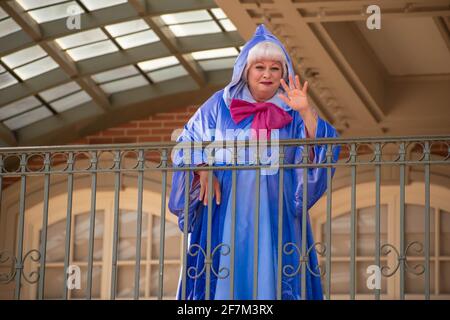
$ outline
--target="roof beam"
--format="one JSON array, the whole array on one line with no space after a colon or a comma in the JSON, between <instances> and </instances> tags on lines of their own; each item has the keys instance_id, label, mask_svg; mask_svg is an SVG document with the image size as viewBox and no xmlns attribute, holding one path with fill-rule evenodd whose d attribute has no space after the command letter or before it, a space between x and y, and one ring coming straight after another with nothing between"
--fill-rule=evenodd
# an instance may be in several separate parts
<instances>
[{"instance_id":1,"label":"roof beam","mask_svg":"<svg viewBox=\"0 0 450 320\"><path fill-rule=\"evenodd\" d=\"M86 81L90 79L90 75L97 73L140 62L146 60L160 58L171 54L168 50L161 42L157 42L121 51L115 52L77 62L78 75L72 76L72 80L82 76ZM0 95L0 106L4 105L63 83L70 81L70 77L58 69L56 69L30 79L22 83L15 84L2 90L7 90L8 94ZM244 44L243 40L236 31L231 32L201 35L178 38L178 46L182 54L198 51L218 48L225 46L235 47Z\"/></svg>"},{"instance_id":2,"label":"roof beam","mask_svg":"<svg viewBox=\"0 0 450 320\"><path fill-rule=\"evenodd\" d=\"M373 130L373 134L382 134L383 130L379 125L380 117L368 106L364 95L361 95L361 91L355 88L347 69L342 64L341 54L337 51L333 42L327 35L322 25L318 24L311 25L306 22L290 0L274 0L278 4L279 12L283 15L286 25L294 28L293 39L295 43L303 45L303 56L308 60L306 65L320 66L319 72L321 76L329 81L329 86L333 88L332 95L335 99L337 105L341 104L347 114L352 116L352 126L360 125L365 127L369 126ZM336 105L328 108L336 108Z\"/></svg>"},{"instance_id":3,"label":"roof beam","mask_svg":"<svg viewBox=\"0 0 450 320\"><path fill-rule=\"evenodd\" d=\"M348 13L327 13L324 15L320 16L316 13L305 15L304 18L305 22L309 23L318 22L331 22L354 21L366 21L370 14L361 14L360 10ZM412 18L435 17L446 16L450 16L450 10L440 9L442 10L424 10L412 12L404 12L391 10L389 11L381 11L382 19L391 19Z\"/></svg>"},{"instance_id":4,"label":"roof beam","mask_svg":"<svg viewBox=\"0 0 450 320\"><path fill-rule=\"evenodd\" d=\"M161 21L157 21L156 18L153 18L147 15L146 7L138 0L128 0L129 4L134 7L138 14L143 17L143 18L151 28L157 35L162 43L167 47L171 54L175 56L181 64L195 81L199 87L203 87L206 83L204 73L196 61L192 59L187 58L181 54L179 49L175 43L176 39L175 35L171 32L169 28L165 27L164 26Z\"/></svg>"},{"instance_id":5,"label":"roof beam","mask_svg":"<svg viewBox=\"0 0 450 320\"><path fill-rule=\"evenodd\" d=\"M322 1L298 1L293 4L293 9L299 11L306 23L323 22L362 21L366 20L369 15L365 12L369 5L379 5L383 19L413 18L422 17L429 17L450 16L450 10L448 0L419 0L415 1L405 0L398 0L394 1L390 0L336 0L332 1L328 0ZM258 12L260 10L265 10L274 12L278 6L273 2L269 3L250 3L243 3L242 6L251 13L258 23L264 23ZM273 23L278 24L283 22L281 17L273 15Z\"/></svg>"},{"instance_id":6,"label":"roof beam","mask_svg":"<svg viewBox=\"0 0 450 320\"><path fill-rule=\"evenodd\" d=\"M373 5L377 5L381 7L399 7L404 8L413 1L407 0L394 0L396 1L388 0L324 0L318 1L300 1L295 3L295 7L307 9L318 8L352 8ZM436 6L448 6L448 0L414 0L414 5L419 5L431 7Z\"/></svg>"},{"instance_id":7,"label":"roof beam","mask_svg":"<svg viewBox=\"0 0 450 320\"><path fill-rule=\"evenodd\" d=\"M450 17L435 17L433 19L446 45L450 52Z\"/></svg>"},{"instance_id":8,"label":"roof beam","mask_svg":"<svg viewBox=\"0 0 450 320\"><path fill-rule=\"evenodd\" d=\"M75 64L66 53L59 48L52 42L41 42L40 45L43 50L54 60L69 77L74 79L78 84L102 109L107 110L110 106L108 98L90 78L84 78L78 77L78 71ZM40 41L42 34L39 25L32 20L30 16L14 1L8 1L6 2L0 2L0 5L31 38L35 41Z\"/></svg>"},{"instance_id":9,"label":"roof beam","mask_svg":"<svg viewBox=\"0 0 450 320\"><path fill-rule=\"evenodd\" d=\"M314 24L314 29L328 45L329 53L353 87L363 101L369 112L378 123L388 112L384 103L384 99L385 89L384 85L389 75L376 55L367 43L365 39L356 26L349 21L344 23L334 23Z\"/></svg>"}]
</instances>

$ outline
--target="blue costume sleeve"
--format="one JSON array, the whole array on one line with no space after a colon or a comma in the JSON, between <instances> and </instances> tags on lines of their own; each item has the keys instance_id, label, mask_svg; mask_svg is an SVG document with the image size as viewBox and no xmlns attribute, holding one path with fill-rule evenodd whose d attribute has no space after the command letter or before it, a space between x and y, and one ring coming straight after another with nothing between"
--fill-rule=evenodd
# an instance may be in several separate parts
<instances>
[{"instance_id":1,"label":"blue costume sleeve","mask_svg":"<svg viewBox=\"0 0 450 320\"><path fill-rule=\"evenodd\" d=\"M307 181L308 179L307 194L307 206L308 210L317 202L327 189L327 169L323 167L321 168L308 168ZM303 202L303 168L294 169L295 197L295 212L297 216L300 216L302 212ZM318 120L315 138L331 138L339 136L334 127L318 116ZM326 145L314 145L314 163L325 163L327 147ZM294 163L298 164L302 163L302 158L303 146L296 148ZM306 137L306 129L303 121L301 121L299 133L297 139L303 139ZM337 161L339 156L340 148L339 146L333 146L333 162ZM336 168L332 168L332 177L334 174Z\"/></svg>"},{"instance_id":2,"label":"blue costume sleeve","mask_svg":"<svg viewBox=\"0 0 450 320\"><path fill-rule=\"evenodd\" d=\"M217 99L220 99L222 92L218 92L205 102L196 112L187 123L179 137L177 138L177 142L192 142L195 148L190 153L190 163L185 163L184 152L189 150L179 149L173 151L172 158L174 167L182 167L197 166L206 162L200 143L204 141L212 141L212 135L211 130L215 129L215 122L217 110ZM188 232L192 232L194 226L196 221L196 214L199 204L200 183L196 176L191 169L190 171L174 171L172 178L172 183L168 206L170 211L178 217L178 226L183 232L185 216L184 210L185 198L185 185L189 176L190 187L189 198ZM196 148L195 143L199 143Z\"/></svg>"}]
</instances>

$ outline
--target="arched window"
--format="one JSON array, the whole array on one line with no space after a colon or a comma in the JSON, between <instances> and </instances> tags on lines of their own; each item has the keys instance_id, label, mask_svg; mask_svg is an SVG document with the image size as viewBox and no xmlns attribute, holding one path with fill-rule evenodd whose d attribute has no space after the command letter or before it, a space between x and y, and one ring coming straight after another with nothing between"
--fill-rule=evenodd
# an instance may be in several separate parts
<instances>
[{"instance_id":1,"label":"arched window","mask_svg":"<svg viewBox=\"0 0 450 320\"><path fill-rule=\"evenodd\" d=\"M351 224L351 219L350 212L346 212L332 219L332 243L331 250L332 254L331 291L332 294L348 294L350 291L350 272ZM367 275L366 270L369 265L375 264L375 206L371 207L359 208L356 213L356 293L371 293L366 284ZM381 243L386 243L387 239L387 205L381 206L381 234L380 232ZM321 231L322 229L321 237L323 242L326 238L326 223L321 223ZM386 278L382 279L382 293L386 293ZM323 281L324 292L326 292L325 280ZM382 262L387 263L387 258L383 257Z\"/></svg>"},{"instance_id":2,"label":"arched window","mask_svg":"<svg viewBox=\"0 0 450 320\"><path fill-rule=\"evenodd\" d=\"M140 288L140 298L149 299L155 299L158 295L158 285L160 241L160 216L143 212L142 221ZM130 210L120 210L119 215L117 290L117 298L133 298L134 294L136 249L136 230L137 212ZM109 298L109 290L110 274L106 272L111 264L110 253L105 250L112 250L113 232L113 214L105 215L103 211L96 212L93 263L92 299ZM66 226L66 220L60 220L49 225L47 233L47 254L45 284L45 299L62 299L64 287L64 265ZM68 299L86 298L86 294L89 242L90 212L75 214L72 226L72 240L70 246L70 264L79 266L81 271L81 289L68 290ZM163 296L170 299L175 297L176 293L180 263L181 234L176 223L166 220L165 233L164 286ZM105 226L109 226L109 230L105 230Z\"/></svg>"},{"instance_id":3,"label":"arched window","mask_svg":"<svg viewBox=\"0 0 450 320\"><path fill-rule=\"evenodd\" d=\"M47 299L58 299L62 298L65 285L64 282L64 264L65 252L66 220L60 220L49 225L47 231L46 269L45 272L45 288L44 297ZM68 298L83 298L85 294L88 258L88 246L89 228L90 222L89 217L89 213L76 214L72 228L72 238L70 250L70 264L79 266L81 271L81 290L69 290ZM104 211L96 212L95 223L94 252L93 257L92 298L100 298L101 275L103 268L104 223Z\"/></svg>"},{"instance_id":4,"label":"arched window","mask_svg":"<svg viewBox=\"0 0 450 320\"><path fill-rule=\"evenodd\" d=\"M142 226L141 255L140 288L140 297L144 298L155 299L158 295L159 275L160 237L160 226L161 220L158 215L143 213ZM123 210L120 212L119 225L118 274L118 290L117 294L118 298L132 298L134 294L135 268L136 254L136 221L137 213L132 211ZM176 224L166 220L165 233L164 264L164 276L163 295L167 298L174 298L176 293L180 263L181 234Z\"/></svg>"},{"instance_id":5,"label":"arched window","mask_svg":"<svg viewBox=\"0 0 450 320\"><path fill-rule=\"evenodd\" d=\"M449 191L443 188L435 187L430 207L430 294L432 299L450 299L450 213L448 201ZM350 198L350 188L344 188L333 192L331 263L331 299L348 299L350 292L350 258L351 224L350 203L345 200ZM357 298L374 299L374 291L367 288L366 282L369 275L366 270L369 265L375 264L375 207L373 203L373 187L369 184L362 184L357 186L359 198L357 204L355 220L356 232L356 274L355 281ZM388 243L393 245L396 249L400 250L400 199L398 186L381 187L381 245ZM413 183L406 187L405 220L405 247L414 242L425 243L425 231L424 227L425 206L419 202L424 199L422 184ZM319 200L317 206L310 211L316 241L326 243L326 198ZM406 299L423 299L425 290L424 272L417 275L411 272L405 271L405 281L404 286ZM381 290L382 298L391 299L400 299L400 279L398 270L390 277L382 277ZM425 265L425 255L424 250L420 251L420 245L411 245L407 253L407 261L410 267L417 265ZM398 256L393 251L387 255L381 255L381 266L389 266L391 272L398 262ZM325 269L325 257L319 257L321 263ZM324 294L326 291L326 275L323 279ZM422 267L418 266L415 270L420 272Z\"/></svg>"}]
</instances>

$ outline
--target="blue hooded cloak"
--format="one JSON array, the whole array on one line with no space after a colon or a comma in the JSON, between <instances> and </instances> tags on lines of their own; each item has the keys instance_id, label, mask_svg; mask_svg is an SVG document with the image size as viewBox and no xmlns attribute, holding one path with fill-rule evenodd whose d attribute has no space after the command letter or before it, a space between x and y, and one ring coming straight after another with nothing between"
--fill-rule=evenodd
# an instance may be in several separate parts
<instances>
[{"instance_id":1,"label":"blue hooded cloak","mask_svg":"<svg viewBox=\"0 0 450 320\"><path fill-rule=\"evenodd\" d=\"M211 266L210 299L230 299L230 282L234 281L234 299L253 299L253 272L255 192L255 170L237 170L236 190L236 206L234 279L230 275L230 255L225 252L223 244L231 247L231 200L232 170L215 170L214 174L220 184L222 199L218 206L213 199L212 209L211 252L214 252ZM290 57L281 42L261 24L253 36L245 45L236 60L231 81L225 88L212 95L196 112L185 126L177 142L192 142L229 140L226 130L237 130L236 132L249 132L253 115L237 124L232 121L229 106L233 97L254 102L242 76L250 48L263 41L272 41L285 52L288 74L294 76L294 71ZM205 265L207 245L207 231L208 207L199 201L200 186L192 171L175 171L172 178L172 186L169 202L169 210L178 217L179 228L183 231L185 219L184 205L186 181L190 184L188 223L188 246L193 254L187 254L187 275L186 288L182 288L181 279L178 288L177 299L181 298L181 290L186 290L186 299L199 300L205 299L206 278ZM261 169L260 184L258 254L258 282L257 299L277 299L279 171L264 174ZM302 227L303 182L303 169L284 169L283 184L283 226L282 238L283 246L288 243L294 243L301 251ZM316 250L309 250L308 260L309 268L302 268L295 276L282 274L282 299L301 299L301 273L306 272L306 299L323 299L320 275L315 275L319 272ZM275 95L270 101L289 113L293 119L291 123L278 130L279 139L304 139L306 135L305 126L298 112L293 110ZM321 168L308 168L307 207L311 208L326 190L326 168ZM195 150L191 155L191 164L185 164L183 158L183 150L177 150L172 156L174 166L180 167L207 163L206 157L201 150ZM331 125L319 117L315 138L337 137L337 132ZM282 254L282 267L289 266L287 273L299 267L300 257L296 250ZM285 148L284 163L302 163L302 146ZM215 166L232 163L230 153L225 149L216 150ZM314 163L326 162L326 146L316 145L314 149ZM307 218L307 250L313 246L314 242L308 215ZM333 153L333 161L337 161L340 148L334 148ZM231 137L239 140L248 139L249 135L240 135ZM245 165L252 162L244 160Z\"/></svg>"}]
</instances>

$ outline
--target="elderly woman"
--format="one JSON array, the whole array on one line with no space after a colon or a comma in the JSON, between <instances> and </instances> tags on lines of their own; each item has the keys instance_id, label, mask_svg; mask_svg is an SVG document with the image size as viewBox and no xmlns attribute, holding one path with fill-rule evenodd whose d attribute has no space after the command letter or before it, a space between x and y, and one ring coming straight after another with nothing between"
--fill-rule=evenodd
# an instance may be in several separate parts
<instances>
[{"instance_id":1,"label":"elderly woman","mask_svg":"<svg viewBox=\"0 0 450 320\"><path fill-rule=\"evenodd\" d=\"M234 277L224 270L231 270L230 254L226 254L224 246L231 246L232 204L232 170L214 170L213 175L213 186L208 186L208 171L197 168L207 162L201 151L194 150L192 164L196 172L176 171L173 176L169 205L170 212L178 216L179 226L182 231L186 219L184 209L185 183L190 183L189 208L187 220L189 234L185 289L179 279L178 300L182 297L181 291L185 290L186 299L204 299L207 285L205 268L211 267L210 299L230 299L230 283L234 283L234 299L253 299L254 245L258 245L257 266L257 299L277 299L279 172L261 175L259 187L256 183L256 170L236 170L235 242ZM222 90L218 91L204 103L187 123L177 142L197 142L229 139L228 130L246 134L231 137L239 140L250 138L262 138L267 134L272 139L294 139L336 137L337 133L333 127L318 116L308 101L307 94L308 82L301 86L298 76L294 75L291 60L284 47L264 26L260 25L252 38L246 43L236 61L231 82ZM303 169L284 169L283 184L283 213L282 244L293 243L301 250L302 228L303 202ZM308 258L309 268L301 268L299 273L293 274L292 270L297 269L300 258L297 250L286 250L282 255L282 267L289 266L282 275L281 284L282 299L301 299L301 272L306 272L306 299L323 299L321 282L318 273L316 252L310 249ZM309 209L326 191L326 168L312 168L308 170L307 205ZM212 264L205 264L207 245L208 206L212 206L211 252L217 248L212 258ZM302 163L302 146L285 148L284 163ZM258 186L260 196L259 207L258 244L254 244L255 220L255 191ZM310 161L324 162L326 150L325 146L315 146L310 154ZM185 166L182 149L173 155L174 166ZM307 224L307 251L314 243L308 217ZM208 203L208 191L211 187L215 201ZM336 162L339 150L335 149L333 155ZM213 165L221 165L216 161Z\"/></svg>"}]
</instances>

